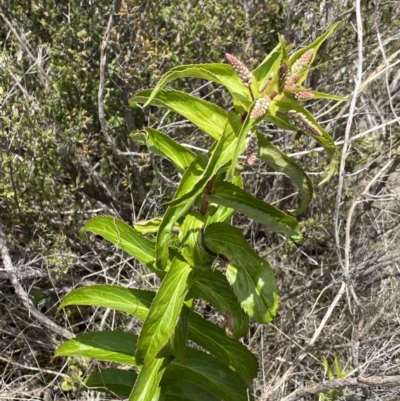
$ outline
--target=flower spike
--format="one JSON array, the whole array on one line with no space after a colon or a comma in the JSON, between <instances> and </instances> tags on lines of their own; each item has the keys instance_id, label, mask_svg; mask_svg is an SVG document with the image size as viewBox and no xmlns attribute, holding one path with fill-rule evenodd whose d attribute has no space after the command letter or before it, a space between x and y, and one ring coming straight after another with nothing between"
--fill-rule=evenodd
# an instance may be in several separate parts
<instances>
[{"instance_id":1,"label":"flower spike","mask_svg":"<svg viewBox=\"0 0 400 401\"><path fill-rule=\"evenodd\" d=\"M252 81L252 76L250 72L243 62L242 62L233 55L226 53L225 56L228 62L231 64L235 71L241 79L246 86L250 86Z\"/></svg>"},{"instance_id":2,"label":"flower spike","mask_svg":"<svg viewBox=\"0 0 400 401\"><path fill-rule=\"evenodd\" d=\"M306 116L301 113L294 110L290 110L288 113L288 119L290 124L299 128L305 132L312 135L317 136L321 136L321 134L318 128L306 118Z\"/></svg>"}]
</instances>

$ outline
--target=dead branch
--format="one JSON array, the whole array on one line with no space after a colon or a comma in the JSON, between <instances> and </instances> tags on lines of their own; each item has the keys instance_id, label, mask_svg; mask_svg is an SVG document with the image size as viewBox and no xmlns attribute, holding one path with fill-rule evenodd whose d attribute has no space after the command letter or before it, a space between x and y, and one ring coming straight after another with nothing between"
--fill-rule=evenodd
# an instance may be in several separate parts
<instances>
[{"instance_id":1,"label":"dead branch","mask_svg":"<svg viewBox=\"0 0 400 401\"><path fill-rule=\"evenodd\" d=\"M345 378L332 380L309 387L296 390L280 401L295 401L299 399L320 393L324 393L330 390L338 389L348 387L367 388L378 387L376 386L387 388L400 387L400 376L392 376L386 377L376 376L364 377L360 376L355 378Z\"/></svg>"},{"instance_id":2,"label":"dead branch","mask_svg":"<svg viewBox=\"0 0 400 401\"><path fill-rule=\"evenodd\" d=\"M30 314L40 323L44 326L49 329L53 332L65 338L70 339L75 337L75 335L67 330L59 326L53 322L39 311L35 306L30 299L28 295L18 280L17 275L13 266L12 262L6 243L6 238L1 223L0 226L0 251L2 258L5 270L8 274L10 281L14 288L16 294Z\"/></svg>"}]
</instances>

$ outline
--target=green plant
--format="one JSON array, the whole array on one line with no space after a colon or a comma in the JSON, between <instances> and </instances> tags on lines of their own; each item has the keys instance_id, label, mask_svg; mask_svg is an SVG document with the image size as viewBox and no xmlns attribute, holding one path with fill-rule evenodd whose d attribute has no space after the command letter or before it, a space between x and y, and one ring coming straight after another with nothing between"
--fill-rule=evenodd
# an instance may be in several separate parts
<instances>
[{"instance_id":1,"label":"green plant","mask_svg":"<svg viewBox=\"0 0 400 401\"><path fill-rule=\"evenodd\" d=\"M342 371L339 361L336 356L334 359L334 365L336 376L331 368L329 362L325 357L323 360L323 364L325 368L325 374L328 376L329 380L340 379L345 377L352 372L352 369L346 371ZM333 401L337 399L341 396L346 395L345 389L337 389L333 390L329 390L326 394L319 394L319 401Z\"/></svg>"},{"instance_id":2,"label":"green plant","mask_svg":"<svg viewBox=\"0 0 400 401\"><path fill-rule=\"evenodd\" d=\"M254 252L239 229L228 223L236 210L276 232L298 241L302 240L297 220L288 214L252 196L243 189L238 157L244 152L250 166L258 158L271 167L288 175L297 186L301 197L300 205L292 214L303 213L313 196L312 182L302 168L258 132L258 124L265 119L286 130L301 130L317 141L327 152L330 163L324 182L333 175L337 162L337 152L333 140L302 105L301 101L320 98L341 101L340 97L309 90L302 86L319 47L334 29L335 25L313 43L289 56L289 47L281 37L277 46L252 73L234 56L226 54L229 64L202 64L176 67L163 76L155 88L135 93L131 105L151 105L166 108L181 115L214 140L208 154L195 154L160 131L149 127L131 136L138 143L147 146L153 153L169 159L182 175L180 184L163 217L136 224L134 228L112 217L97 217L90 220L83 229L101 236L133 256L161 279L160 288L155 292L109 285L98 285L77 289L63 299L60 308L72 305L91 305L116 309L144 320L140 335L117 331L84 334L66 342L57 349L56 356L89 356L99 360L115 362L138 368L140 373L109 368L90 374L84 381L86 388L95 388L128 397L130 401L159 400L212 400L247 401L252 399L249 388L258 371L257 359L236 339L247 333L249 317L260 323L268 323L274 318L278 305L278 290L273 272L269 264ZM233 95L234 111L227 111L214 104L188 94L164 88L171 80L187 77L206 79L223 86ZM193 311L195 299L202 299L211 304L225 317L225 331ZM171 247L171 232L179 232L178 241ZM187 346L188 339L202 347L206 352ZM226 268L226 274L217 269L218 262ZM156 241L151 237L156 232Z\"/></svg>"}]
</instances>

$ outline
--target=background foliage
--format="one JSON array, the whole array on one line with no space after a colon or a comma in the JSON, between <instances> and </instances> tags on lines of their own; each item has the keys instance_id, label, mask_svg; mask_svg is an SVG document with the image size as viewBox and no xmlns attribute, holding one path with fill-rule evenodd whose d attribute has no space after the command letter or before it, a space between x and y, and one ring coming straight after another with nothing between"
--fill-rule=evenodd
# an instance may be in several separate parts
<instances>
[{"instance_id":1,"label":"background foliage","mask_svg":"<svg viewBox=\"0 0 400 401\"><path fill-rule=\"evenodd\" d=\"M209 145L184 121L158 111L152 117L129 107L128 102L133 92L154 86L160 75L180 64L223 61L224 52L233 53L250 66L256 65L275 44L278 32L296 47L307 45L336 20L344 20L335 36L322 47L308 83L309 87L345 96L353 94L357 63L356 11L352 1L215 1L115 1L112 28L107 30L112 8L109 1L43 1L1 0L0 5L0 215L13 261L21 274L21 283L42 312L53 317L60 297L76 285L108 282L152 288L157 279L120 252L115 253L103 240L83 242L77 231L89 217L100 214L116 215L129 223L162 214L177 177L167 161L148 155L130 140L129 133L145 124L160 129L190 145L205 149ZM324 357L332 364L336 356L343 371L356 367L351 348L358 341L360 347L358 359L361 374L396 375L397 295L398 171L399 109L399 9L394 1L362 1L363 33L363 78L351 127L351 147L345 156L344 189L338 206L336 180L319 188L311 207L300 218L307 240L300 248L239 215L234 218L254 247L274 265L283 297L278 320L267 327L252 325L245 342L259 358L263 372L254 386L254 394L262 400L269 385L284 374L315 331L343 280L341 265L347 249L352 282L358 302L350 294L343 298L317 341L311 355L296 367L296 373L281 389L286 395L298 388L324 380ZM91 369L89 361L70 361L64 366L50 360L59 338L35 322L20 303L9 281L1 282L0 393L9 396L39 397L50 390L54 397L74 397L65 389L77 387L73 379ZM254 195L286 210L296 207L295 188L285 176L272 173L262 164L245 172L247 189ZM318 182L327 162L312 142L266 124L263 132L286 152L294 155ZM56 317L57 323L80 333L90 328L136 328L138 323L122 315L81 308ZM330 110L330 104L315 102L311 110L340 146L343 142L350 102ZM228 100L216 86L182 80L174 88L189 90L229 108ZM107 34L107 63L103 101L107 133L102 130L98 106L100 47ZM199 309L219 323L223 319L215 311L198 304ZM371 396L392 397L390 390L371 390ZM337 228L332 217L337 209L342 223ZM351 236L351 247L346 249L346 233ZM1 281L8 277L0 270ZM28 383L25 374L34 374ZM54 379L59 371L64 379Z\"/></svg>"}]
</instances>

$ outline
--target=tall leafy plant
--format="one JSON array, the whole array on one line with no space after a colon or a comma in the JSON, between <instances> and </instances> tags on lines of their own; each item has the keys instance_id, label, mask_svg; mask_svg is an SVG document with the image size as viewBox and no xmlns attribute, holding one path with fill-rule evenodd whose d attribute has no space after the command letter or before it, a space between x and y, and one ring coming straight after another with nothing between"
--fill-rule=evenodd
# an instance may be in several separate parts
<instances>
[{"instance_id":1,"label":"tall leafy plant","mask_svg":"<svg viewBox=\"0 0 400 401\"><path fill-rule=\"evenodd\" d=\"M61 345L56 352L57 356L87 356L131 366L133 370L105 369L90 374L85 380L85 386L128 397L130 401L171 400L201 401L206 400L248 401L252 399L249 388L258 371L257 359L237 340L247 332L249 317L260 323L269 323L274 317L278 307L278 290L272 268L248 244L241 231L229 223L235 210L289 238L300 239L298 221L293 216L304 211L314 194L310 179L300 166L258 132L258 124L265 119L286 130L300 130L314 139L326 150L330 163L324 182L333 175L337 162L337 153L333 140L304 107L303 101L320 98L341 101L340 97L311 90L302 86L319 47L334 29L335 25L310 45L289 55L290 48L281 37L279 44L252 73L234 55L226 54L229 64L206 64L178 66L164 75L154 89L137 92L131 101L132 106L151 105L169 109L183 116L215 141L207 155L194 153L162 132L149 127L132 135L134 140L145 145L154 153L170 160L182 175L180 183L163 217L139 223L133 227L113 217L94 217L85 225L84 230L101 236L134 257L159 277L162 282L157 292L125 288L113 285L97 285L76 289L63 299L60 308L72 305L90 305L115 309L132 315L144 321L139 336L131 333L114 331L83 334ZM298 188L301 198L298 208L287 213L254 197L243 189L238 159L244 152L248 163L253 164L257 158L290 177ZM235 111L227 111L214 104L188 94L165 88L167 84L175 79L189 77L207 79L225 87L232 96ZM225 316L225 328L220 328L195 312L193 307L196 299L206 300ZM170 248L172 233L178 232L179 247ZM202 350L188 345L188 340L200 346ZM219 264L226 268L224 273L218 268Z\"/></svg>"}]
</instances>

